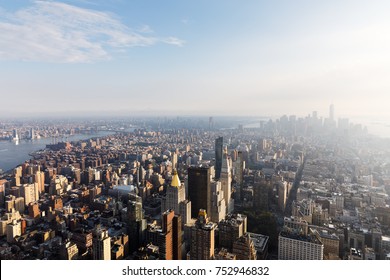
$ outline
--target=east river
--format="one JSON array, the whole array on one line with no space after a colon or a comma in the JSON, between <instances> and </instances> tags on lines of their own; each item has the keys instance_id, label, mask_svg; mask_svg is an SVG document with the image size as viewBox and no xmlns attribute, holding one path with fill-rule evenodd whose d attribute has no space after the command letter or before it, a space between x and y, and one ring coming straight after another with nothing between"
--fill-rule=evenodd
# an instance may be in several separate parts
<instances>
[{"instance_id":1,"label":"east river","mask_svg":"<svg viewBox=\"0 0 390 280\"><path fill-rule=\"evenodd\" d=\"M0 168L5 172L13 168L27 160L31 158L29 155L31 153L45 148L47 144L52 144L53 142L52 138L40 138L42 139L28 140L20 140L19 142L11 141L0 141ZM68 136L66 139L68 141L75 141L84 140L96 137L100 137L105 136L110 134L114 134L114 132L105 131L101 131L94 134L84 134ZM59 139L60 142L63 139Z\"/></svg>"}]
</instances>

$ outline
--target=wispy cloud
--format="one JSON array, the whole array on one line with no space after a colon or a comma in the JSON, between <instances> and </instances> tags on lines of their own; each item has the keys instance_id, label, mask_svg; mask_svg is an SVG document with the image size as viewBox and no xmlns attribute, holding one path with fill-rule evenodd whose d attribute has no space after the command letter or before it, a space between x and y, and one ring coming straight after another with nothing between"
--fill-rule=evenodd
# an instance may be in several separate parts
<instances>
[{"instance_id":1,"label":"wispy cloud","mask_svg":"<svg viewBox=\"0 0 390 280\"><path fill-rule=\"evenodd\" d=\"M137 31L125 25L113 14L90 9L86 9L54 1L34 1L32 6L10 13L2 11L2 19L0 19L0 60L9 60L35 61L69 63L91 62L110 59L115 52L125 50L132 47L153 45L159 43L163 43L180 46L185 42L175 37L162 38L153 36L144 31L151 31L150 27Z\"/></svg>"},{"instance_id":2,"label":"wispy cloud","mask_svg":"<svg viewBox=\"0 0 390 280\"><path fill-rule=\"evenodd\" d=\"M167 44L175 45L180 47L184 46L185 43L186 42L182 40L175 37L167 37L169 38L162 39L162 43L163 42Z\"/></svg>"}]
</instances>

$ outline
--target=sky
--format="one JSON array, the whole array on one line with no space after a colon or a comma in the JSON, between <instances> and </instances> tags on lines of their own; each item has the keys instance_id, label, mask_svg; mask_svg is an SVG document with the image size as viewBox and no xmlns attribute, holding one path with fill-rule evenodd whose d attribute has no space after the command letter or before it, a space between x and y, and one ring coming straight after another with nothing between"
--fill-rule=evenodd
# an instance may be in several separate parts
<instances>
[{"instance_id":1,"label":"sky","mask_svg":"<svg viewBox=\"0 0 390 280\"><path fill-rule=\"evenodd\" d=\"M0 117L14 117L28 115L118 114L185 115L242 115L265 116L292 115L304 116L314 111L326 117L329 111L329 104L334 104L336 117L353 116L390 117L390 1L327 1L195 0L184 1L176 0L74 0L60 1L0 0Z\"/></svg>"}]
</instances>

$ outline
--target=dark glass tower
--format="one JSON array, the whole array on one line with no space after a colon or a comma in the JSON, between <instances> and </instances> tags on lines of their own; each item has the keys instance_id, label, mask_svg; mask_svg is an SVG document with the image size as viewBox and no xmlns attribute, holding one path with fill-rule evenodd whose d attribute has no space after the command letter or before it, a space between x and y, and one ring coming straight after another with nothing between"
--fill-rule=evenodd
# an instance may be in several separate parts
<instances>
[{"instance_id":1,"label":"dark glass tower","mask_svg":"<svg viewBox=\"0 0 390 280\"><path fill-rule=\"evenodd\" d=\"M215 141L215 177L217 181L220 178L222 166L223 145L223 137L218 137Z\"/></svg>"},{"instance_id":2,"label":"dark glass tower","mask_svg":"<svg viewBox=\"0 0 390 280\"><path fill-rule=\"evenodd\" d=\"M191 218L197 218L200 209L205 209L209 213L211 213L211 203L210 190L211 186L210 183L210 173L211 175L210 167L188 167L188 196L190 201L192 205L191 210Z\"/></svg>"}]
</instances>

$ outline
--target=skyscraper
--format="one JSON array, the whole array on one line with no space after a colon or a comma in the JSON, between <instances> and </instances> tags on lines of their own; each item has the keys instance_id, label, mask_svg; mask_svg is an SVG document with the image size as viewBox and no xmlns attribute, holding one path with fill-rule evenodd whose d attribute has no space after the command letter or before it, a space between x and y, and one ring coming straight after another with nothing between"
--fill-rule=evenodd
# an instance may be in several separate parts
<instances>
[{"instance_id":1,"label":"skyscraper","mask_svg":"<svg viewBox=\"0 0 390 280\"><path fill-rule=\"evenodd\" d=\"M215 240L215 234L216 224L209 221L206 211L203 209L199 210L199 215L197 220L195 224L191 229L191 241L190 260L209 260L214 258Z\"/></svg>"},{"instance_id":2,"label":"skyscraper","mask_svg":"<svg viewBox=\"0 0 390 280\"><path fill-rule=\"evenodd\" d=\"M224 197L224 193L222 189L221 182L219 181L215 181L211 182L211 207L210 218L213 222L217 223L224 219L226 214L226 203Z\"/></svg>"},{"instance_id":3,"label":"skyscraper","mask_svg":"<svg viewBox=\"0 0 390 280\"><path fill-rule=\"evenodd\" d=\"M139 196L134 195L130 196L130 200L128 201L127 210L127 223L128 227L129 239L133 241L130 244L130 251L137 250L139 246L143 243L145 237L146 225L146 221L143 216L142 202Z\"/></svg>"},{"instance_id":4,"label":"skyscraper","mask_svg":"<svg viewBox=\"0 0 390 280\"><path fill-rule=\"evenodd\" d=\"M223 137L218 137L215 141L215 177L217 181L220 178L222 166L223 148Z\"/></svg>"},{"instance_id":5,"label":"skyscraper","mask_svg":"<svg viewBox=\"0 0 390 280\"><path fill-rule=\"evenodd\" d=\"M227 248L232 253L234 242L239 238L244 235L247 231L247 216L239 214L233 215L228 215L225 219L218 223L219 235L219 247Z\"/></svg>"},{"instance_id":6,"label":"skyscraper","mask_svg":"<svg viewBox=\"0 0 390 280\"><path fill-rule=\"evenodd\" d=\"M200 209L204 209L210 213L211 211L211 203L210 178L211 172L210 167L188 167L188 196L191 203L191 218L197 218Z\"/></svg>"},{"instance_id":7,"label":"skyscraper","mask_svg":"<svg viewBox=\"0 0 390 280\"><path fill-rule=\"evenodd\" d=\"M232 185L231 187L232 180L230 164L229 159L227 154L226 153L223 155L222 162L222 166L220 175L220 179L219 179L221 183L223 194L224 192L224 197L226 205L226 213L224 214L231 213L234 209L234 202L232 198L231 199L232 189Z\"/></svg>"},{"instance_id":8,"label":"skyscraper","mask_svg":"<svg viewBox=\"0 0 390 280\"><path fill-rule=\"evenodd\" d=\"M162 259L168 260L172 260L173 258L173 231L172 222L175 215L175 212L172 210L168 210L162 214L162 231L161 236L165 238L163 238L159 239L162 241L161 244L157 244L159 247L159 252Z\"/></svg>"},{"instance_id":9,"label":"skyscraper","mask_svg":"<svg viewBox=\"0 0 390 280\"><path fill-rule=\"evenodd\" d=\"M336 120L334 118L334 106L332 103L329 108L329 119L332 121Z\"/></svg>"},{"instance_id":10,"label":"skyscraper","mask_svg":"<svg viewBox=\"0 0 390 280\"><path fill-rule=\"evenodd\" d=\"M185 194L185 187L181 182L178 175L176 170L174 170L171 185L167 187L166 196L162 199L161 208L162 213L170 209L174 210L176 214L181 214L181 220L183 224L189 223L191 216L191 202L185 199L186 195Z\"/></svg>"}]
</instances>

